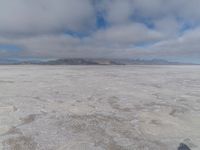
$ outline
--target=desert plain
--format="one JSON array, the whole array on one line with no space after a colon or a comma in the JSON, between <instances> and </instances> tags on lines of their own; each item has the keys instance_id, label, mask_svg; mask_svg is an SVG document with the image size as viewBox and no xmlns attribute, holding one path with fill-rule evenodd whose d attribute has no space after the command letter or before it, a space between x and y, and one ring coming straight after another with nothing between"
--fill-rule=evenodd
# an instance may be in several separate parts
<instances>
[{"instance_id":1,"label":"desert plain","mask_svg":"<svg viewBox=\"0 0 200 150\"><path fill-rule=\"evenodd\" d=\"M0 150L177 150L180 143L184 143L194 150L200 150L200 66L155 66L151 65L147 66L139 65L141 66L49 66L25 65L11 66L0 66Z\"/></svg>"}]
</instances>

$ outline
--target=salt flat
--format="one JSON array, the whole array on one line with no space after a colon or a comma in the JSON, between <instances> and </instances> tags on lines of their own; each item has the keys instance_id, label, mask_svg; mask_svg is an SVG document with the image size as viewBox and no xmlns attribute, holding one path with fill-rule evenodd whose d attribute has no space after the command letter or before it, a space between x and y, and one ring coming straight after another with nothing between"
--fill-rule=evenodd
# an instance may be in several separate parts
<instances>
[{"instance_id":1,"label":"salt flat","mask_svg":"<svg viewBox=\"0 0 200 150\"><path fill-rule=\"evenodd\" d=\"M181 142L186 144L193 150L200 150L200 66L30 66L0 66L0 149L5 150L176 150Z\"/></svg>"}]
</instances>

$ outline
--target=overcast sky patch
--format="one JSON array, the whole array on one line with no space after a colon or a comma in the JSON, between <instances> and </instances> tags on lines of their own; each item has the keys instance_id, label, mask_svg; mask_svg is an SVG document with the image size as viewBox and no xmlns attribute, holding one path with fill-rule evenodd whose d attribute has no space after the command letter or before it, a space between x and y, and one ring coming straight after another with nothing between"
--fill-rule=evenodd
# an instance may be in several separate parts
<instances>
[{"instance_id":1,"label":"overcast sky patch","mask_svg":"<svg viewBox=\"0 0 200 150\"><path fill-rule=\"evenodd\" d=\"M194 56L200 58L200 8L200 0L150 0L123 0L48 0L0 0L0 47L1 51L0 58L9 57L13 57L13 48L17 57L25 57L29 58L36 57L47 58L80 57L103 58L101 57L116 58L164 58L168 59L171 56L178 60L191 61ZM18 51L18 47L23 48L23 50ZM2 48L2 45L7 45L7 47ZM11 48L14 45L18 46Z\"/></svg>"}]
</instances>

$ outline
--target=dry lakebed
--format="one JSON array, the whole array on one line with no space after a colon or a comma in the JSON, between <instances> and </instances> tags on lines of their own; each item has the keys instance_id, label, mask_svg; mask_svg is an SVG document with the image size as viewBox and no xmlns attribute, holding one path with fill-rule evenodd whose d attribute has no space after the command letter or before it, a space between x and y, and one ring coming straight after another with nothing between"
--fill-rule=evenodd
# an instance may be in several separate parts
<instances>
[{"instance_id":1,"label":"dry lakebed","mask_svg":"<svg viewBox=\"0 0 200 150\"><path fill-rule=\"evenodd\" d=\"M180 144L182 143L192 150L200 150L200 66L105 66L42 66L32 65L6 66L0 66L0 150L177 150Z\"/></svg>"}]
</instances>

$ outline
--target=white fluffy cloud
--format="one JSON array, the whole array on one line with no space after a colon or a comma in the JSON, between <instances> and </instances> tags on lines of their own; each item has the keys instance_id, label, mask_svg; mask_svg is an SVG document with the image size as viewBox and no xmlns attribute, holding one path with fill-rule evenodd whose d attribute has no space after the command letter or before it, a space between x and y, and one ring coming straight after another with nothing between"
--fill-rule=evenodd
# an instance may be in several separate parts
<instances>
[{"instance_id":1,"label":"white fluffy cloud","mask_svg":"<svg viewBox=\"0 0 200 150\"><path fill-rule=\"evenodd\" d=\"M11 51L4 49L0 49L0 57L16 56L17 57L105 57L124 57L130 58L147 56L154 57L170 56L185 57L200 56L200 48L199 44L200 40L200 10L198 7L200 4L199 0L150 0L55 0L0 0L0 45L13 45L22 49L21 51ZM99 15L102 19L99 24L103 23L106 26L97 25Z\"/></svg>"},{"instance_id":2,"label":"white fluffy cloud","mask_svg":"<svg viewBox=\"0 0 200 150\"><path fill-rule=\"evenodd\" d=\"M111 23L115 23L113 24L119 23L124 24L122 23L130 22L130 18L131 16L134 12L134 8L132 4L134 4L129 0L116 0L114 1L108 1L107 8L107 14L106 19Z\"/></svg>"},{"instance_id":3,"label":"white fluffy cloud","mask_svg":"<svg viewBox=\"0 0 200 150\"><path fill-rule=\"evenodd\" d=\"M132 24L119 25L113 26L105 30L100 30L95 34L94 38L97 40L102 41L109 44L110 43L112 43L122 45L131 45L136 44L142 42L148 42L158 40L162 38L162 36L159 32L149 29L144 25L139 23L130 23Z\"/></svg>"},{"instance_id":4,"label":"white fluffy cloud","mask_svg":"<svg viewBox=\"0 0 200 150\"><path fill-rule=\"evenodd\" d=\"M15 35L42 34L47 34L51 33L62 32L66 30L77 31L88 30L88 27L94 26L95 20L94 8L92 6L90 0L33 0L0 0L0 23L1 21L0 30L0 34L4 36L11 35L11 36Z\"/></svg>"}]
</instances>

